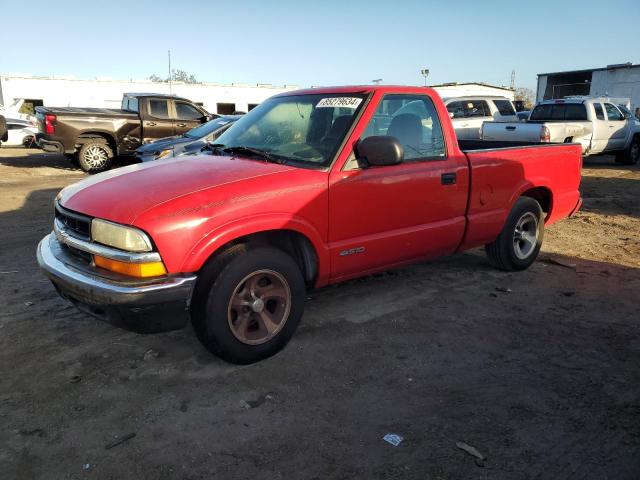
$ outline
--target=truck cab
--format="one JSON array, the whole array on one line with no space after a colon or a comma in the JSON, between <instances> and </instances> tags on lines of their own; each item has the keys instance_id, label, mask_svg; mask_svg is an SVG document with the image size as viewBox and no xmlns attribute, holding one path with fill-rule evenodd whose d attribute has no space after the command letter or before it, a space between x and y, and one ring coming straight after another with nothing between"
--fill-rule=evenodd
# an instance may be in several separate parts
<instances>
[{"instance_id":1,"label":"truck cab","mask_svg":"<svg viewBox=\"0 0 640 480\"><path fill-rule=\"evenodd\" d=\"M484 122L516 122L518 118L513 103L507 97L491 96L463 96L443 99L450 116L458 139L465 140L476 140L480 138L480 128Z\"/></svg>"}]
</instances>

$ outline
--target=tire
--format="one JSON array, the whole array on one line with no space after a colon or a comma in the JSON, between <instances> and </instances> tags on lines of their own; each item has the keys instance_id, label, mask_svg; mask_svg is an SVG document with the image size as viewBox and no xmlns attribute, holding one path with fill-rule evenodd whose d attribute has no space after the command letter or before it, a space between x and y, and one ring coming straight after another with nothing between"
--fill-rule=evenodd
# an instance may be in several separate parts
<instances>
[{"instance_id":1,"label":"tire","mask_svg":"<svg viewBox=\"0 0 640 480\"><path fill-rule=\"evenodd\" d=\"M112 163L114 155L112 150L105 139L91 139L84 143L78 152L78 162L80 167L84 172L91 173L97 173L108 169Z\"/></svg>"},{"instance_id":2,"label":"tire","mask_svg":"<svg viewBox=\"0 0 640 480\"><path fill-rule=\"evenodd\" d=\"M516 271L526 269L536 260L543 242L544 232L544 221L542 208L537 201L529 197L522 197L517 200L508 217L501 233L495 241L485 246L486 253L491 264L496 268L507 271ZM520 239L516 239L516 226L521 234Z\"/></svg>"},{"instance_id":3,"label":"tire","mask_svg":"<svg viewBox=\"0 0 640 480\"><path fill-rule=\"evenodd\" d=\"M635 136L632 140L628 149L616 155L615 160L616 163L627 165L633 165L637 163L640 158L640 136Z\"/></svg>"},{"instance_id":4,"label":"tire","mask_svg":"<svg viewBox=\"0 0 640 480\"><path fill-rule=\"evenodd\" d=\"M210 261L201 271L195 291L191 312L193 326L198 338L205 348L228 362L239 364L249 364L272 356L286 346L297 328L304 310L305 285L302 273L294 260L281 250L269 247L250 248L241 243L232 247ZM269 330L263 316L273 321Z\"/></svg>"}]
</instances>

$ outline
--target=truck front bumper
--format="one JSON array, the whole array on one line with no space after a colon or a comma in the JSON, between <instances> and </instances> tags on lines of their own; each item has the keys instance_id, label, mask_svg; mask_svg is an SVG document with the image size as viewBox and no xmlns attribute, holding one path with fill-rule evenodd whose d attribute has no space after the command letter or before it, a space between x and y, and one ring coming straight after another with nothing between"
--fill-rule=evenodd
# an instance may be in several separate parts
<instances>
[{"instance_id":1,"label":"truck front bumper","mask_svg":"<svg viewBox=\"0 0 640 480\"><path fill-rule=\"evenodd\" d=\"M189 319L189 310L193 289L197 279L196 275L168 276L139 280L112 275L95 267L81 264L58 240L54 234L49 234L38 244L37 257L40 268L50 279L59 294L83 311L115 325L131 330L143 333L151 333L172 330L184 327Z\"/></svg>"}]
</instances>

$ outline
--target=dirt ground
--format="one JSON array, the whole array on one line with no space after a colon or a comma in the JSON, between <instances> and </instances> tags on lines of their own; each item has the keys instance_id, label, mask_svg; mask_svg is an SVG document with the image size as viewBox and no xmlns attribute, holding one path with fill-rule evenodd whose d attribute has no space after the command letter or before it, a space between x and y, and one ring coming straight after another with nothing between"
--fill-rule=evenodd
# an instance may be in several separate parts
<instances>
[{"instance_id":1,"label":"dirt ground","mask_svg":"<svg viewBox=\"0 0 640 480\"><path fill-rule=\"evenodd\" d=\"M640 471L640 167L622 167L605 158L585 160L583 184L584 210L573 218L548 228L540 260L526 272L510 274L492 270L479 250L310 292L306 316L288 348L273 358L251 366L232 366L210 356L199 344L190 329L158 335L137 335L102 323L66 305L36 268L35 245L52 227L52 200L60 188L84 176L59 156L20 149L0 149L0 425L0 479L439 479L639 479ZM486 458L482 461L456 446L457 441L473 446ZM387 432L405 438L397 448L382 440Z\"/></svg>"}]
</instances>

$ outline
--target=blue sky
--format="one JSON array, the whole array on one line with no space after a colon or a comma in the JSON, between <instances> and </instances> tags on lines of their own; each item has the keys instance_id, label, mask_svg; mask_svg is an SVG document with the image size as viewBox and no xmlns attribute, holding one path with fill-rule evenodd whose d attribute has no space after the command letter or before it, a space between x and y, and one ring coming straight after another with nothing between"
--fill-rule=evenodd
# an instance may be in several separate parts
<instances>
[{"instance_id":1,"label":"blue sky","mask_svg":"<svg viewBox=\"0 0 640 480\"><path fill-rule=\"evenodd\" d=\"M187 71L203 81L290 84L302 86L370 83L380 77L387 84L423 84L420 68L430 68L429 83L480 81L508 86L512 70L516 70L516 86L535 87L537 73L595 67L626 62L640 63L638 28L640 21L640 0L578 1L572 0L470 1L384 1L370 0L274 1L108 0L100 4L89 1L28 1L28 9L13 1L4 6L0 35L0 73L30 73L36 75L73 75L79 78L108 77L119 79L145 78L154 73L167 74L167 50L171 49L173 66Z\"/></svg>"}]
</instances>

